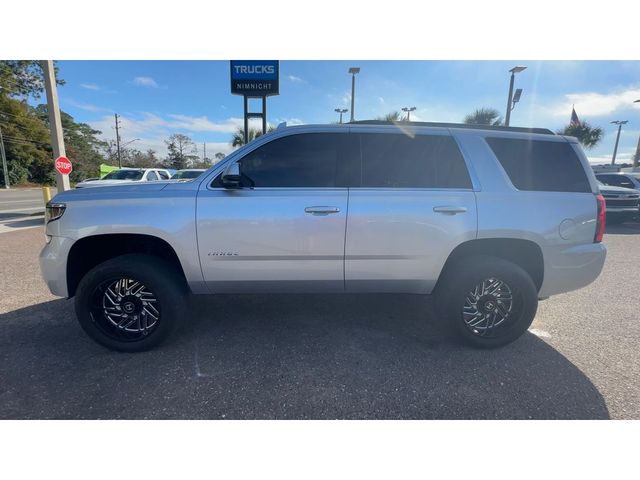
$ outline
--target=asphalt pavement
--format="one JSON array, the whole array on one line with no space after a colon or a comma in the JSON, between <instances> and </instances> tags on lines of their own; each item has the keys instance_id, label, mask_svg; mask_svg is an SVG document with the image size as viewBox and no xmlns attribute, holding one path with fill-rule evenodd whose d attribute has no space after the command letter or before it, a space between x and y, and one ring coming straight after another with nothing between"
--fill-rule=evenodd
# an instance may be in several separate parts
<instances>
[{"instance_id":1,"label":"asphalt pavement","mask_svg":"<svg viewBox=\"0 0 640 480\"><path fill-rule=\"evenodd\" d=\"M44 202L41 188L12 188L8 189L0 188L0 220L12 217L17 217L23 215L28 215L44 211ZM51 193L52 197L56 194L57 190L51 187Z\"/></svg>"},{"instance_id":2,"label":"asphalt pavement","mask_svg":"<svg viewBox=\"0 0 640 480\"><path fill-rule=\"evenodd\" d=\"M178 335L156 350L139 354L114 353L92 342L79 327L73 314L73 301L51 297L40 277L36 259L44 239L39 229L26 229L0 235L2 262L0 309L0 418L94 418L329 419L575 419L640 418L640 324L638 314L640 223L610 227L605 239L609 252L603 273L590 287L542 301L530 332L503 349L483 351L460 346L448 338L431 312L430 298L394 295L262 295L195 297Z\"/></svg>"}]
</instances>

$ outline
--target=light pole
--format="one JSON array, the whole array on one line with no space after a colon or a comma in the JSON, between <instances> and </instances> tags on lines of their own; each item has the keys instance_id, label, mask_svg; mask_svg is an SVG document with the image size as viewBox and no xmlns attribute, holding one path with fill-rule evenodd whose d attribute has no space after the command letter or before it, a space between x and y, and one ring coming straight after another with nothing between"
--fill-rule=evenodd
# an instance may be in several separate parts
<instances>
[{"instance_id":1,"label":"light pole","mask_svg":"<svg viewBox=\"0 0 640 480\"><path fill-rule=\"evenodd\" d=\"M352 81L351 102L351 107L350 122L354 122L355 121L354 112L354 108L355 86L355 75L359 73L361 68L357 67L351 67L348 72L353 75L352 76Z\"/></svg>"},{"instance_id":2,"label":"light pole","mask_svg":"<svg viewBox=\"0 0 640 480\"><path fill-rule=\"evenodd\" d=\"M618 130L612 158L611 165L614 165L616 157L619 141L622 125L623 125L629 122L627 120L623 121L615 120L617 121L612 121L611 124L614 124L618 125Z\"/></svg>"},{"instance_id":3,"label":"light pole","mask_svg":"<svg viewBox=\"0 0 640 480\"><path fill-rule=\"evenodd\" d=\"M513 90L515 78L515 74L521 72L527 68L526 66L516 66L509 70L511 73L510 82L506 112L505 119L505 126L509 126L510 122L510 115L513 108ZM519 93L521 94L522 89ZM519 94L518 99L519 101Z\"/></svg>"},{"instance_id":4,"label":"light pole","mask_svg":"<svg viewBox=\"0 0 640 480\"><path fill-rule=\"evenodd\" d=\"M333 110L339 114L339 123L342 124L343 122L343 113L345 113L349 110L347 109L343 109L337 108Z\"/></svg>"},{"instance_id":5,"label":"light pole","mask_svg":"<svg viewBox=\"0 0 640 480\"><path fill-rule=\"evenodd\" d=\"M410 119L410 114L411 112L416 110L416 109L415 105L414 107L403 107L402 110L403 111L407 113L407 119L406 119L409 123Z\"/></svg>"},{"instance_id":6,"label":"light pole","mask_svg":"<svg viewBox=\"0 0 640 480\"><path fill-rule=\"evenodd\" d=\"M640 161L640 137L639 137L637 146L635 154L633 159L632 166L634 172L638 167L638 165ZM633 102L635 103L640 103L640 99L638 99Z\"/></svg>"}]
</instances>

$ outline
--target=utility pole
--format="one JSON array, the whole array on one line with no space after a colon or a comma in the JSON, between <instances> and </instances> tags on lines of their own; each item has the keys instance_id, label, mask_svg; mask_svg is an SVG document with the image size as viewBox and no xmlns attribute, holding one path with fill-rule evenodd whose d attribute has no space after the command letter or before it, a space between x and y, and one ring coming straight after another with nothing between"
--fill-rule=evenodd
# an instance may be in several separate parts
<instances>
[{"instance_id":1,"label":"utility pole","mask_svg":"<svg viewBox=\"0 0 640 480\"><path fill-rule=\"evenodd\" d=\"M59 106L54 66L52 60L42 60L41 64L44 74L45 85L47 100L47 104L51 134L52 146L54 157L66 156ZM61 174L56 171L57 192L62 192L70 189L69 176Z\"/></svg>"},{"instance_id":2,"label":"utility pole","mask_svg":"<svg viewBox=\"0 0 640 480\"><path fill-rule=\"evenodd\" d=\"M8 171L6 158L3 138L2 134L1 125L0 128L0 155L2 160L4 179L5 189L10 189Z\"/></svg>"},{"instance_id":3,"label":"utility pole","mask_svg":"<svg viewBox=\"0 0 640 480\"><path fill-rule=\"evenodd\" d=\"M122 168L121 157L120 146L119 125L118 115L116 112L115 117L115 124L116 136L117 154L118 164L119 168Z\"/></svg>"},{"instance_id":4,"label":"utility pole","mask_svg":"<svg viewBox=\"0 0 640 480\"><path fill-rule=\"evenodd\" d=\"M206 162L206 142L203 142L203 162Z\"/></svg>"}]
</instances>

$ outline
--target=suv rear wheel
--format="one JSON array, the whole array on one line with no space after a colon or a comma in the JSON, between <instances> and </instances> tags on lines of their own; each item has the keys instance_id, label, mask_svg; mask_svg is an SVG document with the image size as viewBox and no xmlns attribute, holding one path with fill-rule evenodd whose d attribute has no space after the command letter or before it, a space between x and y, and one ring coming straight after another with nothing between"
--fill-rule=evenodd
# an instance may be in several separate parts
<instances>
[{"instance_id":1,"label":"suv rear wheel","mask_svg":"<svg viewBox=\"0 0 640 480\"><path fill-rule=\"evenodd\" d=\"M113 350L132 352L147 350L162 342L173 331L181 316L185 315L185 286L178 273L165 261L155 256L136 254L130 254L114 258L98 265L88 272L79 283L75 298L75 306L77 317L82 328L95 341Z\"/></svg>"},{"instance_id":2,"label":"suv rear wheel","mask_svg":"<svg viewBox=\"0 0 640 480\"><path fill-rule=\"evenodd\" d=\"M530 276L520 266L499 258L486 256L477 256L463 259L457 262L448 269L436 293L437 308L439 313L460 339L473 346L481 348L496 348L510 343L522 335L530 326L536 313L538 301L536 288Z\"/></svg>"}]
</instances>

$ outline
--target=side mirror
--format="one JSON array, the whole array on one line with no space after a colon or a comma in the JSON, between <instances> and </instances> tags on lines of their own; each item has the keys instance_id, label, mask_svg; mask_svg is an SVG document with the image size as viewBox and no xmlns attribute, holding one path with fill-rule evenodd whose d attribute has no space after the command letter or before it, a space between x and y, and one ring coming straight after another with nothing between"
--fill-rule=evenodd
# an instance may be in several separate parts
<instances>
[{"instance_id":1,"label":"side mirror","mask_svg":"<svg viewBox=\"0 0 640 480\"><path fill-rule=\"evenodd\" d=\"M222 175L221 180L222 184L224 188L235 189L240 188L241 177L240 173L239 164L236 162L234 162L227 166Z\"/></svg>"}]
</instances>

